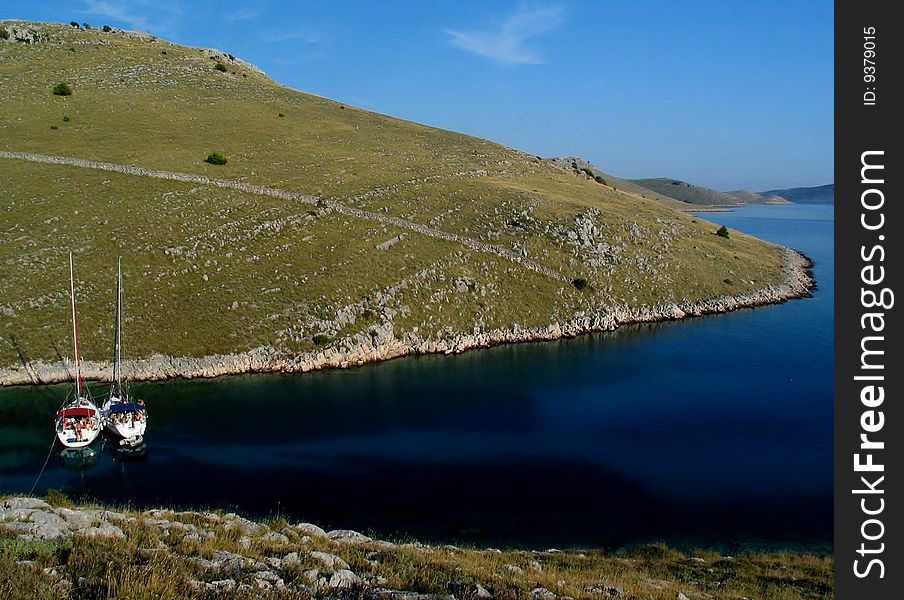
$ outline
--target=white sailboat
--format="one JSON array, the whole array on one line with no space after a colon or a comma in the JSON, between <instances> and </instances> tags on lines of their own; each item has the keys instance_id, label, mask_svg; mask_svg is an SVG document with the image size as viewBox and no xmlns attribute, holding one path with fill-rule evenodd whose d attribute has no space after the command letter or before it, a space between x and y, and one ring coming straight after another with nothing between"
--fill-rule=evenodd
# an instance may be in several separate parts
<instances>
[{"instance_id":1,"label":"white sailboat","mask_svg":"<svg viewBox=\"0 0 904 600\"><path fill-rule=\"evenodd\" d=\"M75 397L62 406L57 412L55 418L55 428L57 437L63 445L69 448L83 448L92 443L100 432L102 427L101 415L91 398L82 378L80 367L81 358L80 354L76 313L76 304L74 292L74 279L72 255L70 251L69 257L70 275L70 292L73 332L73 338L75 365Z\"/></svg>"},{"instance_id":2,"label":"white sailboat","mask_svg":"<svg viewBox=\"0 0 904 600\"><path fill-rule=\"evenodd\" d=\"M147 410L143 401L133 399L124 385L122 379L122 334L121 330L122 310L122 290L121 257L118 262L118 271L116 299L116 326L114 346L113 374L110 392L102 410L107 431L115 437L120 438L120 445L136 446L142 443L147 423Z\"/></svg>"}]
</instances>

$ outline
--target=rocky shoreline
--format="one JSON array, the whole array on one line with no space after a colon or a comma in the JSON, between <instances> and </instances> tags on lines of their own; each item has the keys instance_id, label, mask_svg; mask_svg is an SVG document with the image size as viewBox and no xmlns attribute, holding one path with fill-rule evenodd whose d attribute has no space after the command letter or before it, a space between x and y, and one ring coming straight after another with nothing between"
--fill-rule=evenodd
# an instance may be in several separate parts
<instances>
[{"instance_id":1,"label":"rocky shoreline","mask_svg":"<svg viewBox=\"0 0 904 600\"><path fill-rule=\"evenodd\" d=\"M408 355L437 353L450 354L502 344L554 340L586 333L616 330L620 325L676 320L688 317L730 312L738 309L785 302L790 299L807 297L815 286L811 271L812 261L800 252L784 248L784 282L735 296L722 296L703 301L678 303L653 307L632 308L625 306L607 307L593 313L578 314L568 322L530 328L514 325L510 328L456 334L446 339L423 339L411 331L396 337L391 322L386 321L366 332L357 334L331 347L290 356L271 347L259 347L244 353L201 357L176 357L160 355L125 362L124 370L132 381L156 381L177 378L209 378L225 375L256 373L300 373L329 368L343 368L392 359ZM0 368L0 386L70 382L71 376L66 363L35 361L21 366ZM82 364L83 375L90 380L109 381L109 366L106 362L88 361Z\"/></svg>"},{"instance_id":2,"label":"rocky shoreline","mask_svg":"<svg viewBox=\"0 0 904 600\"><path fill-rule=\"evenodd\" d=\"M559 600L592 599L705 600L755 598L778 600L790 597L812 600L823 599L834 569L831 556L780 553L728 556L704 549L687 554L659 545L612 553L593 549L560 550L475 548L411 541L386 541L346 529L325 530L315 524L276 518L258 521L220 510L143 509L75 504L58 491L46 497L0 497L0 597L11 600L41 598L130 598L356 600Z\"/></svg>"}]
</instances>

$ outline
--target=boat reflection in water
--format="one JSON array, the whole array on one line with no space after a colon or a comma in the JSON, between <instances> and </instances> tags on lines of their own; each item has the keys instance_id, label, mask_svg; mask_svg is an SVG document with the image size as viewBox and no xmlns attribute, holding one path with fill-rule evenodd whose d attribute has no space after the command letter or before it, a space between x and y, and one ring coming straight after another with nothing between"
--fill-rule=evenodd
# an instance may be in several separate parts
<instances>
[{"instance_id":1,"label":"boat reflection in water","mask_svg":"<svg viewBox=\"0 0 904 600\"><path fill-rule=\"evenodd\" d=\"M112 449L113 461L124 463L131 462L141 462L147 460L148 454L148 446L146 442L142 441L135 444L122 443L114 445Z\"/></svg>"},{"instance_id":2,"label":"boat reflection in water","mask_svg":"<svg viewBox=\"0 0 904 600\"><path fill-rule=\"evenodd\" d=\"M92 447L84 447L80 448L65 448L60 452L59 457L62 466L67 469L77 471L84 471L93 467L97 461L98 454Z\"/></svg>"}]
</instances>

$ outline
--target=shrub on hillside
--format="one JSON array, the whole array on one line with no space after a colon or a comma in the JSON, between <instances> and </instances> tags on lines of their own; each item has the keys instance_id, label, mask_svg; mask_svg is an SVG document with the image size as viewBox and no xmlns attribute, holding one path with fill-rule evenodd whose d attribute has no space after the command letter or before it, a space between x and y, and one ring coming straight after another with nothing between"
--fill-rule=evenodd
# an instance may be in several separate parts
<instances>
[{"instance_id":1,"label":"shrub on hillside","mask_svg":"<svg viewBox=\"0 0 904 600\"><path fill-rule=\"evenodd\" d=\"M215 65L215 69L221 72L226 72L227 68L225 64L221 62L219 62Z\"/></svg>"},{"instance_id":2,"label":"shrub on hillside","mask_svg":"<svg viewBox=\"0 0 904 600\"><path fill-rule=\"evenodd\" d=\"M729 231L726 226L722 225L716 232L716 236L717 235L726 239L730 239L730 235Z\"/></svg>"},{"instance_id":3,"label":"shrub on hillside","mask_svg":"<svg viewBox=\"0 0 904 600\"><path fill-rule=\"evenodd\" d=\"M75 21L71 21L69 25L75 28L79 28L80 27L79 23Z\"/></svg>"},{"instance_id":4,"label":"shrub on hillside","mask_svg":"<svg viewBox=\"0 0 904 600\"><path fill-rule=\"evenodd\" d=\"M52 92L54 95L65 96L71 95L73 91L71 85L65 82L61 82L52 87Z\"/></svg>"},{"instance_id":5,"label":"shrub on hillside","mask_svg":"<svg viewBox=\"0 0 904 600\"><path fill-rule=\"evenodd\" d=\"M313 343L318 346L322 346L327 344L331 342L332 338L328 335L322 334L317 334L312 337Z\"/></svg>"},{"instance_id":6,"label":"shrub on hillside","mask_svg":"<svg viewBox=\"0 0 904 600\"><path fill-rule=\"evenodd\" d=\"M215 165L224 165L228 163L228 158L223 154L219 152L214 151L209 154L205 160L205 162Z\"/></svg>"},{"instance_id":7,"label":"shrub on hillside","mask_svg":"<svg viewBox=\"0 0 904 600\"><path fill-rule=\"evenodd\" d=\"M571 282L577 290L582 290L586 289L589 285L588 280L582 277L578 277Z\"/></svg>"},{"instance_id":8,"label":"shrub on hillside","mask_svg":"<svg viewBox=\"0 0 904 600\"><path fill-rule=\"evenodd\" d=\"M103 25L102 29L104 32L108 32L112 31L112 27L108 25Z\"/></svg>"},{"instance_id":9,"label":"shrub on hillside","mask_svg":"<svg viewBox=\"0 0 904 600\"><path fill-rule=\"evenodd\" d=\"M593 177L597 182L603 185L607 185L607 184L606 180L601 176L597 175Z\"/></svg>"}]
</instances>

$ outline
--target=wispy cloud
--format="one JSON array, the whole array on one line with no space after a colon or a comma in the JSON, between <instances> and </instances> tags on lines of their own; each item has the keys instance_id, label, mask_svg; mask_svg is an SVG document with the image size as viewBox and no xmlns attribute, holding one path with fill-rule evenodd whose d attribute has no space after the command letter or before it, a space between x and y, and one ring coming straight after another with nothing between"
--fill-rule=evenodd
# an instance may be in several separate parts
<instances>
[{"instance_id":1,"label":"wispy cloud","mask_svg":"<svg viewBox=\"0 0 904 600\"><path fill-rule=\"evenodd\" d=\"M261 16L264 11L260 8L248 8L235 11L225 16L226 22L241 22L255 19Z\"/></svg>"},{"instance_id":2,"label":"wispy cloud","mask_svg":"<svg viewBox=\"0 0 904 600\"><path fill-rule=\"evenodd\" d=\"M290 41L297 41L306 44L318 44L325 41L325 36L319 32L309 31L292 31L290 32L271 32L263 35L263 41L272 43Z\"/></svg>"},{"instance_id":3,"label":"wispy cloud","mask_svg":"<svg viewBox=\"0 0 904 600\"><path fill-rule=\"evenodd\" d=\"M563 18L561 6L550 6L529 8L522 7L494 28L469 31L445 30L451 43L467 51L486 57L503 64L542 64L546 61L533 49L526 44L531 38L561 25Z\"/></svg>"},{"instance_id":4,"label":"wispy cloud","mask_svg":"<svg viewBox=\"0 0 904 600\"><path fill-rule=\"evenodd\" d=\"M163 33L171 29L171 23L163 16L174 17L179 11L178 7L164 2L155 2L151 0L134 0L128 3L103 0L82 0L83 8L80 12L86 15L104 17L118 23L122 23L131 28L156 33ZM148 15L153 14L153 18Z\"/></svg>"}]
</instances>

